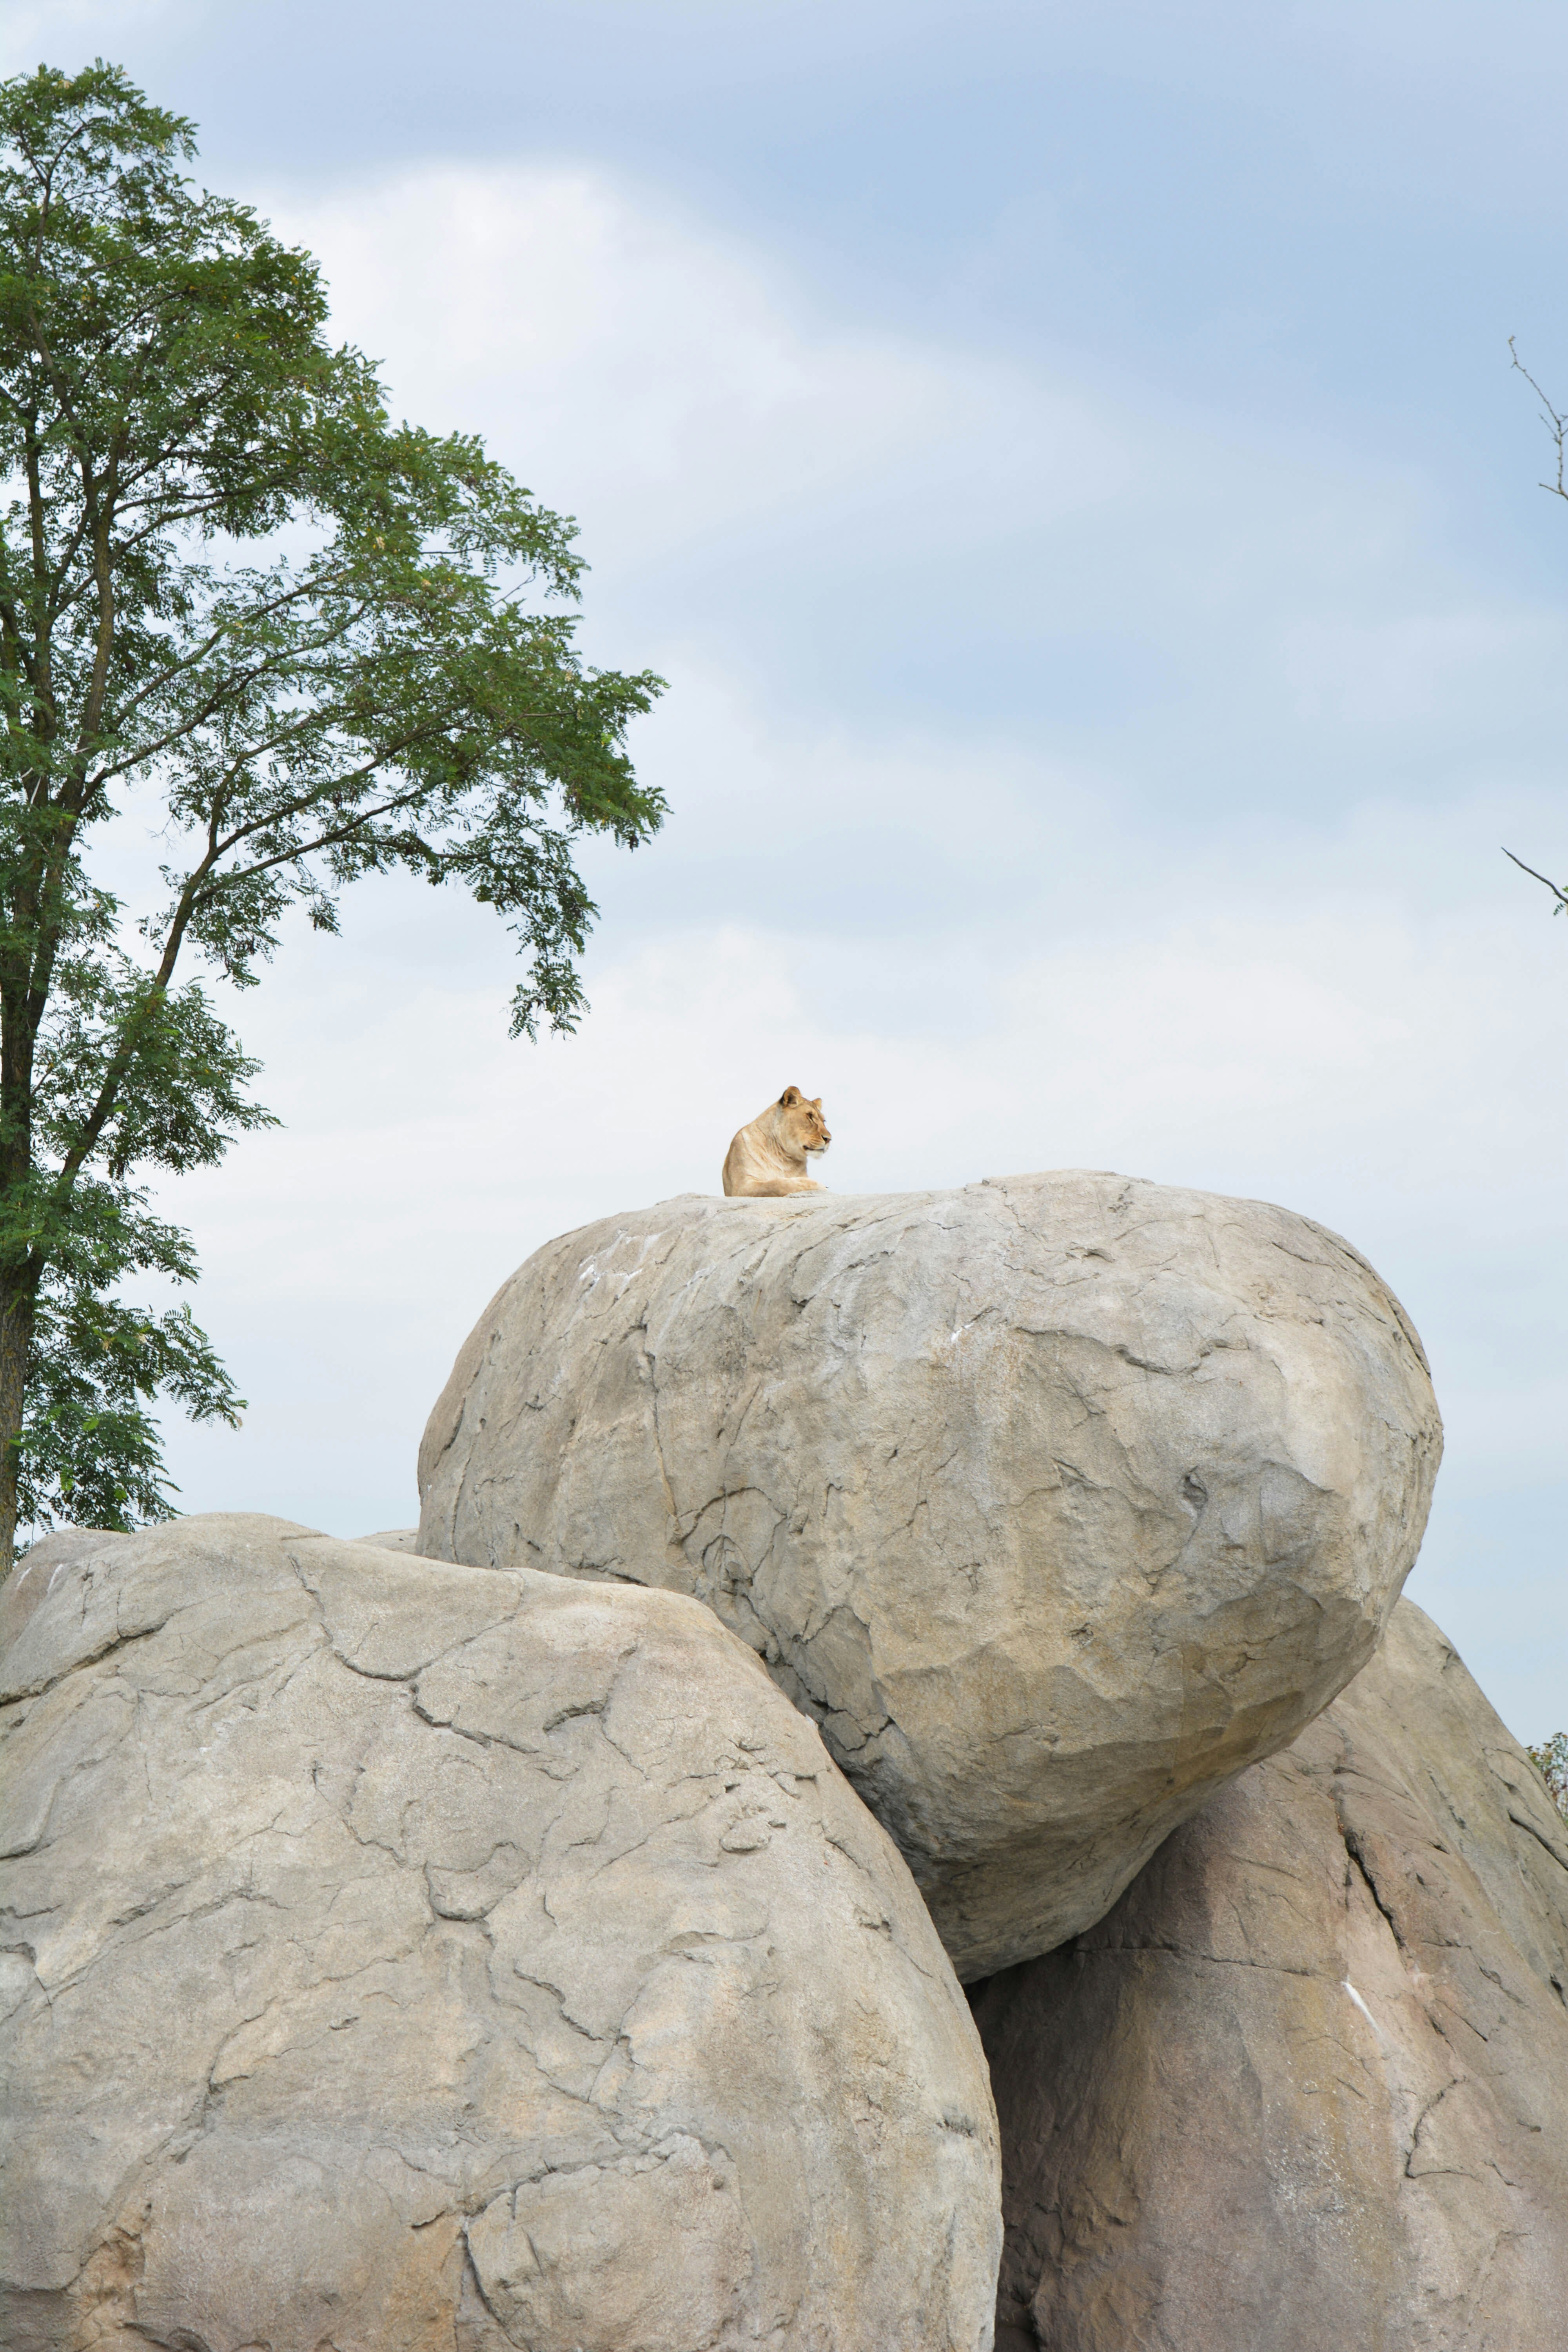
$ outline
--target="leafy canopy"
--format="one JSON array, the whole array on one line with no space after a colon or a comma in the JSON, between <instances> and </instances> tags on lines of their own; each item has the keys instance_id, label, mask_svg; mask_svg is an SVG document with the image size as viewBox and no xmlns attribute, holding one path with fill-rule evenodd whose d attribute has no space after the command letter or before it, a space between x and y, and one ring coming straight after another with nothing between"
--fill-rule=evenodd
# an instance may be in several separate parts
<instances>
[{"instance_id":1,"label":"leafy canopy","mask_svg":"<svg viewBox=\"0 0 1568 2352\"><path fill-rule=\"evenodd\" d=\"M474 439L391 422L371 362L327 340L327 297L312 257L279 241L247 207L193 187L193 125L150 104L116 67L66 76L48 68L0 85L0 1519L69 1514L112 1526L168 1509L150 1401L164 1391L195 1415L233 1419L241 1402L189 1313L140 1315L119 1297L128 1274L195 1276L189 1241L149 1209L149 1178L217 1161L236 1136L268 1122L247 1091L256 1071L189 964L244 989L275 951L289 908L331 932L343 885L393 868L465 887L513 929L525 964L512 1006L513 1034L574 1027L583 1004L577 964L595 910L573 859L584 831L636 846L659 826L664 803L635 778L624 738L662 682L585 666L573 636L582 568L571 523L539 505ZM146 811L168 845L162 903L137 926L89 869L95 832L129 809Z\"/></svg>"}]
</instances>

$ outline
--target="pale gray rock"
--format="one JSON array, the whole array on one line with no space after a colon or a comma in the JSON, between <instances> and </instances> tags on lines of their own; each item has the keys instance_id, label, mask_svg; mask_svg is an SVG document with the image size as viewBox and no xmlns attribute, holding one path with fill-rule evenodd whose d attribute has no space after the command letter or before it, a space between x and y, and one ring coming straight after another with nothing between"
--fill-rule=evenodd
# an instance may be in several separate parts
<instances>
[{"instance_id":1,"label":"pale gray rock","mask_svg":"<svg viewBox=\"0 0 1568 2352\"><path fill-rule=\"evenodd\" d=\"M54 1530L37 1541L21 1557L0 1585L0 1657L5 1654L57 1579L106 1545L121 1540L112 1531L68 1528Z\"/></svg>"},{"instance_id":2,"label":"pale gray rock","mask_svg":"<svg viewBox=\"0 0 1568 2352\"><path fill-rule=\"evenodd\" d=\"M1006 2234L997 2352L1548 2352L1568 2341L1568 1835L1541 1781L1436 1626L1404 1601L1373 1662L1289 1750L1250 1769L1172 1838L1102 1923L1062 1949L974 1989L1003 2127Z\"/></svg>"},{"instance_id":3,"label":"pale gray rock","mask_svg":"<svg viewBox=\"0 0 1568 2352\"><path fill-rule=\"evenodd\" d=\"M8 1652L0 1726L5 2091L0 2251L10 2352L144 2352L147 2344L216 2352L989 2352L1001 2224L994 2116L973 2021L905 1865L752 1654L689 1599L428 1563L255 1516L207 1516L109 1542L58 1578Z\"/></svg>"},{"instance_id":4,"label":"pale gray rock","mask_svg":"<svg viewBox=\"0 0 1568 2352\"><path fill-rule=\"evenodd\" d=\"M401 1528L378 1530L352 1539L375 1548L400 1553L418 1555L418 1530L417 1526Z\"/></svg>"},{"instance_id":5,"label":"pale gray rock","mask_svg":"<svg viewBox=\"0 0 1568 2352\"><path fill-rule=\"evenodd\" d=\"M1384 1284L1343 1241L1279 1208L1071 1171L900 1196L721 1201L689 1195L564 1236L534 1255L494 1298L460 1354L421 1448L421 1551L480 1566L527 1563L579 1578L653 1582L699 1597L755 1647L905 1853L962 1978L1042 1952L1100 1916L1168 1832L1239 1769L1289 1741L1366 1661L1419 1545L1440 1448L1440 1425L1420 1344Z\"/></svg>"}]
</instances>

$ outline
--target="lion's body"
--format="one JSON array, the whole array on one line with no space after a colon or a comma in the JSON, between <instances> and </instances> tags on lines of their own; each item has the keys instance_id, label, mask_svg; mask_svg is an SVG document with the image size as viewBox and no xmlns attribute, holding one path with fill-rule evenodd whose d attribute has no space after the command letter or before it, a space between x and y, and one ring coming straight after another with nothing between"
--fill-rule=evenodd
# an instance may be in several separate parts
<instances>
[{"instance_id":1,"label":"lion's body","mask_svg":"<svg viewBox=\"0 0 1568 2352\"><path fill-rule=\"evenodd\" d=\"M832 1139L822 1116L820 1097L808 1101L797 1087L792 1087L733 1137L723 1165L722 1184L726 1197L777 1197L822 1188L807 1172L807 1153L821 1154Z\"/></svg>"}]
</instances>

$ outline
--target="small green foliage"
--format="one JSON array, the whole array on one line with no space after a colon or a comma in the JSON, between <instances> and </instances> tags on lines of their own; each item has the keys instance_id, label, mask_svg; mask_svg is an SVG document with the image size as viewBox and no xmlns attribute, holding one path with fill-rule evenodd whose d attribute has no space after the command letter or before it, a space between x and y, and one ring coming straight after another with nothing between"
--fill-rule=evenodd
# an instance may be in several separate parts
<instances>
[{"instance_id":1,"label":"small green foliage","mask_svg":"<svg viewBox=\"0 0 1568 2352\"><path fill-rule=\"evenodd\" d=\"M218 1420L237 1427L244 1403L187 1306L149 1316L110 1298L47 1278L38 1301L22 1437L17 1518L22 1525L46 1529L60 1519L79 1525L122 1529L173 1516L157 1434L145 1407L159 1393L177 1401L195 1420Z\"/></svg>"},{"instance_id":2,"label":"small green foliage","mask_svg":"<svg viewBox=\"0 0 1568 2352\"><path fill-rule=\"evenodd\" d=\"M1540 1745L1527 1748L1525 1751L1541 1774L1559 1811L1568 1819L1568 1732L1559 1732Z\"/></svg>"},{"instance_id":3,"label":"small green foliage","mask_svg":"<svg viewBox=\"0 0 1568 2352\"><path fill-rule=\"evenodd\" d=\"M121 1301L120 1284L139 1272L194 1279L187 1239L151 1215L139 1175L214 1164L236 1137L269 1121L247 1091L257 1069L186 969L193 955L243 989L274 954L289 908L332 932L342 889L363 874L401 869L467 888L512 928L526 967L512 1004L513 1034L574 1028L583 1004L577 965L595 912L573 856L585 831L636 847L662 823L663 801L636 781L624 738L662 682L586 667L576 649L573 613L583 569L571 522L540 506L470 436L440 436L390 420L371 363L326 338L327 296L310 255L279 243L250 210L192 186L193 125L152 105L114 66L68 76L47 68L0 85L0 1547L9 1542L14 1504L35 1525L63 1515L117 1526L168 1509L151 1402L168 1395L197 1417L235 1418L240 1401L188 1311L144 1316ZM165 898L138 927L89 870L93 835L134 794L156 794Z\"/></svg>"}]
</instances>

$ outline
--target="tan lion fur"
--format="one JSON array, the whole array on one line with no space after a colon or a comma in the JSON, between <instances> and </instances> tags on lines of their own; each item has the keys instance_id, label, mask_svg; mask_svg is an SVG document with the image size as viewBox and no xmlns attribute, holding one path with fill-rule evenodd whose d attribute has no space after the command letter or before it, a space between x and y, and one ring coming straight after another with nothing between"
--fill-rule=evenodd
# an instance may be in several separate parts
<instances>
[{"instance_id":1,"label":"tan lion fur","mask_svg":"<svg viewBox=\"0 0 1568 2352\"><path fill-rule=\"evenodd\" d=\"M726 1197L777 1197L822 1188L806 1171L806 1155L825 1152L832 1139L822 1115L821 1098L806 1099L798 1087L792 1086L733 1137L723 1164L722 1185Z\"/></svg>"}]
</instances>

